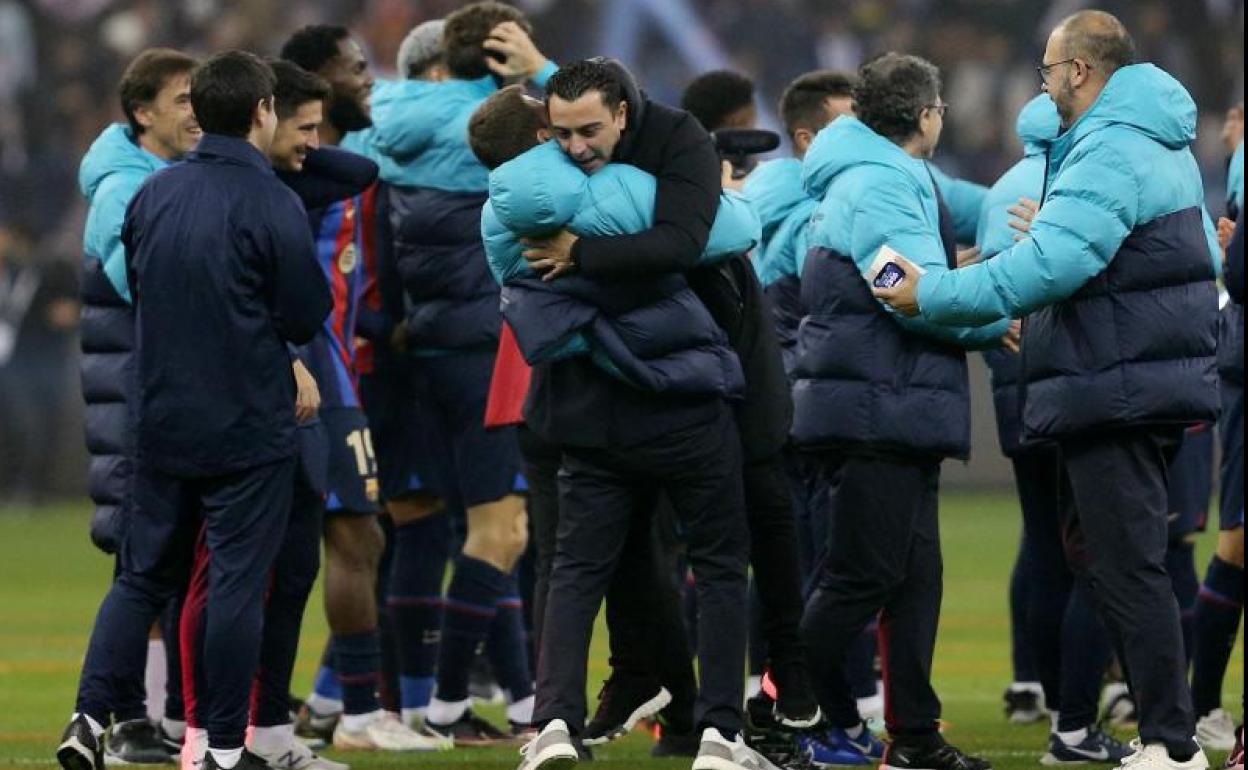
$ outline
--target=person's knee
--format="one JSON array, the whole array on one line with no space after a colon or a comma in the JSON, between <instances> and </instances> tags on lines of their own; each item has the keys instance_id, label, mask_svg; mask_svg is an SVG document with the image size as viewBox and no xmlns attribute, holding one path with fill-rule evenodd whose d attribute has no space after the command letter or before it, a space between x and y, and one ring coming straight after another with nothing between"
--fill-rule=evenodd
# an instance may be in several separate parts
<instances>
[{"instance_id":1,"label":"person's knee","mask_svg":"<svg viewBox=\"0 0 1248 770\"><path fill-rule=\"evenodd\" d=\"M465 555L485 561L505 572L510 572L528 544L527 521L523 498L510 496L501 500L472 508L468 512L468 533L463 550Z\"/></svg>"},{"instance_id":2,"label":"person's knee","mask_svg":"<svg viewBox=\"0 0 1248 770\"><path fill-rule=\"evenodd\" d=\"M334 568L354 572L375 572L384 546L384 536L375 516L339 516L329 520L327 526L327 557L330 565Z\"/></svg>"},{"instance_id":3,"label":"person's knee","mask_svg":"<svg viewBox=\"0 0 1248 770\"><path fill-rule=\"evenodd\" d=\"M1216 549L1217 558L1238 568L1243 569L1245 561L1244 536L1244 528L1241 526L1234 529L1221 531L1218 538Z\"/></svg>"}]
</instances>

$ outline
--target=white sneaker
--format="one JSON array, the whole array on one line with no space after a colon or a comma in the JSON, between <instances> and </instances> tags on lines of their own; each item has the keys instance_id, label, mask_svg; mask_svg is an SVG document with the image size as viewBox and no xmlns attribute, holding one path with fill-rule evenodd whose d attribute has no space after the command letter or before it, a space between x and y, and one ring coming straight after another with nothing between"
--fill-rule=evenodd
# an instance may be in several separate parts
<instances>
[{"instance_id":1,"label":"white sneaker","mask_svg":"<svg viewBox=\"0 0 1248 770\"><path fill-rule=\"evenodd\" d=\"M775 770L775 766L759 754L747 746L739 735L735 741L728 741L717 728L706 728L703 732L697 756L692 765L692 770Z\"/></svg>"},{"instance_id":2,"label":"white sneaker","mask_svg":"<svg viewBox=\"0 0 1248 770\"><path fill-rule=\"evenodd\" d=\"M333 734L333 745L335 749L344 750L387 751L430 751L449 750L453 744L441 737L436 738L418 733L400 722L396 716L387 712L382 712L361 730L351 731L346 729L344 721L340 721Z\"/></svg>"},{"instance_id":3,"label":"white sneaker","mask_svg":"<svg viewBox=\"0 0 1248 770\"><path fill-rule=\"evenodd\" d=\"M249 748L252 752L264 760L272 770L350 770L350 766L344 763L340 763L317 755L303 742L292 737L288 745L282 751L269 753L259 751L254 747Z\"/></svg>"},{"instance_id":4,"label":"white sneaker","mask_svg":"<svg viewBox=\"0 0 1248 770\"><path fill-rule=\"evenodd\" d=\"M1196 738L1202 747L1218 751L1229 751L1234 748L1236 739L1234 720L1228 712L1221 708L1217 708L1200 718L1196 724Z\"/></svg>"},{"instance_id":5,"label":"white sneaker","mask_svg":"<svg viewBox=\"0 0 1248 770\"><path fill-rule=\"evenodd\" d=\"M534 739L523 746L520 751L522 758L517 770L563 770L574 767L579 761L578 751L572 742L569 728L564 720L554 719L545 726Z\"/></svg>"},{"instance_id":6,"label":"white sneaker","mask_svg":"<svg viewBox=\"0 0 1248 770\"><path fill-rule=\"evenodd\" d=\"M1207 770L1210 766L1204 751L1199 749L1187 762L1179 762L1170 758L1164 744L1157 743L1145 745L1137 738L1131 742L1130 746L1134 752L1123 759L1120 768L1124 770L1179 770Z\"/></svg>"}]
</instances>

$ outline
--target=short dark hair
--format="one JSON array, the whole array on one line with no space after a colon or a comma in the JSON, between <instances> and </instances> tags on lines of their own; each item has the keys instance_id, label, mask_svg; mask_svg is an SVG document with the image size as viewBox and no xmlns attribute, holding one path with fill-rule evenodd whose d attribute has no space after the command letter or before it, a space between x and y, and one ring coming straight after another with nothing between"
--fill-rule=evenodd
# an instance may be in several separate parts
<instances>
[{"instance_id":1,"label":"short dark hair","mask_svg":"<svg viewBox=\"0 0 1248 770\"><path fill-rule=\"evenodd\" d=\"M925 59L912 55L889 52L874 58L863 64L859 71L859 81L853 91L858 118L875 132L897 143L910 139L919 129L919 119L923 109L933 105L940 94L941 80L938 68Z\"/></svg>"},{"instance_id":2,"label":"short dark hair","mask_svg":"<svg viewBox=\"0 0 1248 770\"><path fill-rule=\"evenodd\" d=\"M519 85L511 85L493 94L478 107L469 120L468 129L469 146L480 162L488 169L492 170L539 144L536 135L545 124L540 105L535 105L526 100L524 88Z\"/></svg>"},{"instance_id":3,"label":"short dark hair","mask_svg":"<svg viewBox=\"0 0 1248 770\"><path fill-rule=\"evenodd\" d=\"M1100 69L1107 78L1120 68L1133 64L1135 60L1135 43L1125 27L1116 17L1103 11L1087 10L1075 13L1065 19L1060 25L1064 32L1063 43L1066 57L1083 59L1095 69Z\"/></svg>"},{"instance_id":4,"label":"short dark hair","mask_svg":"<svg viewBox=\"0 0 1248 770\"><path fill-rule=\"evenodd\" d=\"M152 102L172 77L192 72L197 64L194 58L182 52L167 48L152 48L144 51L134 58L126 68L119 83L119 97L122 110L135 136L140 136L145 130L135 117L136 110Z\"/></svg>"},{"instance_id":5,"label":"short dark hair","mask_svg":"<svg viewBox=\"0 0 1248 770\"><path fill-rule=\"evenodd\" d=\"M293 62L309 72L318 72L341 53L340 46L341 41L350 38L350 31L345 27L337 25L307 25L295 32L282 47L279 54L280 58Z\"/></svg>"},{"instance_id":6,"label":"short dark hair","mask_svg":"<svg viewBox=\"0 0 1248 770\"><path fill-rule=\"evenodd\" d=\"M290 61L279 59L266 60L275 75L274 97L276 114L279 119L289 118L304 104L314 101L325 101L330 97L332 88L324 79Z\"/></svg>"},{"instance_id":7,"label":"short dark hair","mask_svg":"<svg viewBox=\"0 0 1248 770\"><path fill-rule=\"evenodd\" d=\"M476 2L459 9L446 17L443 33L443 50L448 71L455 78L473 80L482 78L491 73L485 61L486 57L495 55L481 46L495 26L508 21L515 22L531 35L532 27L521 11L507 4L487 0L483 2Z\"/></svg>"},{"instance_id":8,"label":"short dark hair","mask_svg":"<svg viewBox=\"0 0 1248 770\"><path fill-rule=\"evenodd\" d=\"M598 91L601 95L604 103L613 113L625 98L625 89L617 73L605 59L595 58L573 62L561 68L549 79L546 88L547 102L551 96L557 96L566 101L574 101L591 91Z\"/></svg>"},{"instance_id":9,"label":"short dark hair","mask_svg":"<svg viewBox=\"0 0 1248 770\"><path fill-rule=\"evenodd\" d=\"M276 79L271 68L256 55L245 51L233 50L213 55L193 72L191 82L190 97L197 121L204 132L245 138L251 130L253 112L260 101L273 98Z\"/></svg>"},{"instance_id":10,"label":"short dark hair","mask_svg":"<svg viewBox=\"0 0 1248 770\"><path fill-rule=\"evenodd\" d=\"M791 138L800 128L817 132L827 124L828 120L825 103L828 98L843 97L852 99L857 77L852 73L835 70L818 70L801 75L787 86L780 99L779 110L785 129Z\"/></svg>"},{"instance_id":11,"label":"short dark hair","mask_svg":"<svg viewBox=\"0 0 1248 770\"><path fill-rule=\"evenodd\" d=\"M754 83L749 77L730 70L715 70L700 75L687 86L682 96L681 106L698 120L707 131L714 131L720 128L729 115L753 104L755 87Z\"/></svg>"}]
</instances>

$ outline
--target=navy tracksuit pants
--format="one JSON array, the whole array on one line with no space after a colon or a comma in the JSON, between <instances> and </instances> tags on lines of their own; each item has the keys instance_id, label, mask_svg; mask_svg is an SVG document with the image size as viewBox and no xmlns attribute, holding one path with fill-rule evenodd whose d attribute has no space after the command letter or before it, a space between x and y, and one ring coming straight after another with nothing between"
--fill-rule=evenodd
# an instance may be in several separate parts
<instances>
[{"instance_id":1,"label":"navy tracksuit pants","mask_svg":"<svg viewBox=\"0 0 1248 770\"><path fill-rule=\"evenodd\" d=\"M248 702L261 644L265 591L269 584L269 573L281 545L291 503L295 466L294 458L217 477L186 479L163 474L141 464L136 468L133 511L128 515L119 558L121 569L97 615L79 685L77 710L107 725L112 694L123 689L126 682L142 679L148 630L169 601L187 581L200 529L211 558L208 573L208 600L204 612L202 712L212 748L235 748L243 745L248 715Z\"/></svg>"}]
</instances>

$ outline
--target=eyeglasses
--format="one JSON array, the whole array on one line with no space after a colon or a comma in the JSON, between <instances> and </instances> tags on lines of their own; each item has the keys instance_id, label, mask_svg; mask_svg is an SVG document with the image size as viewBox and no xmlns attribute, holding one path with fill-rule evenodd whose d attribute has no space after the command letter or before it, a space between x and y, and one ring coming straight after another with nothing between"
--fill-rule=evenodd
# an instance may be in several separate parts
<instances>
[{"instance_id":1,"label":"eyeglasses","mask_svg":"<svg viewBox=\"0 0 1248 770\"><path fill-rule=\"evenodd\" d=\"M935 104L925 105L923 109L926 110L930 109L936 111L943 119L950 106L948 103L941 103L939 104Z\"/></svg>"},{"instance_id":2,"label":"eyeglasses","mask_svg":"<svg viewBox=\"0 0 1248 770\"><path fill-rule=\"evenodd\" d=\"M1080 59L1074 57L1047 64L1043 63L1035 68L1042 82L1047 85L1048 81L1048 77L1052 69L1058 66L1072 63ZM1085 67L1092 68L1085 63Z\"/></svg>"}]
</instances>

